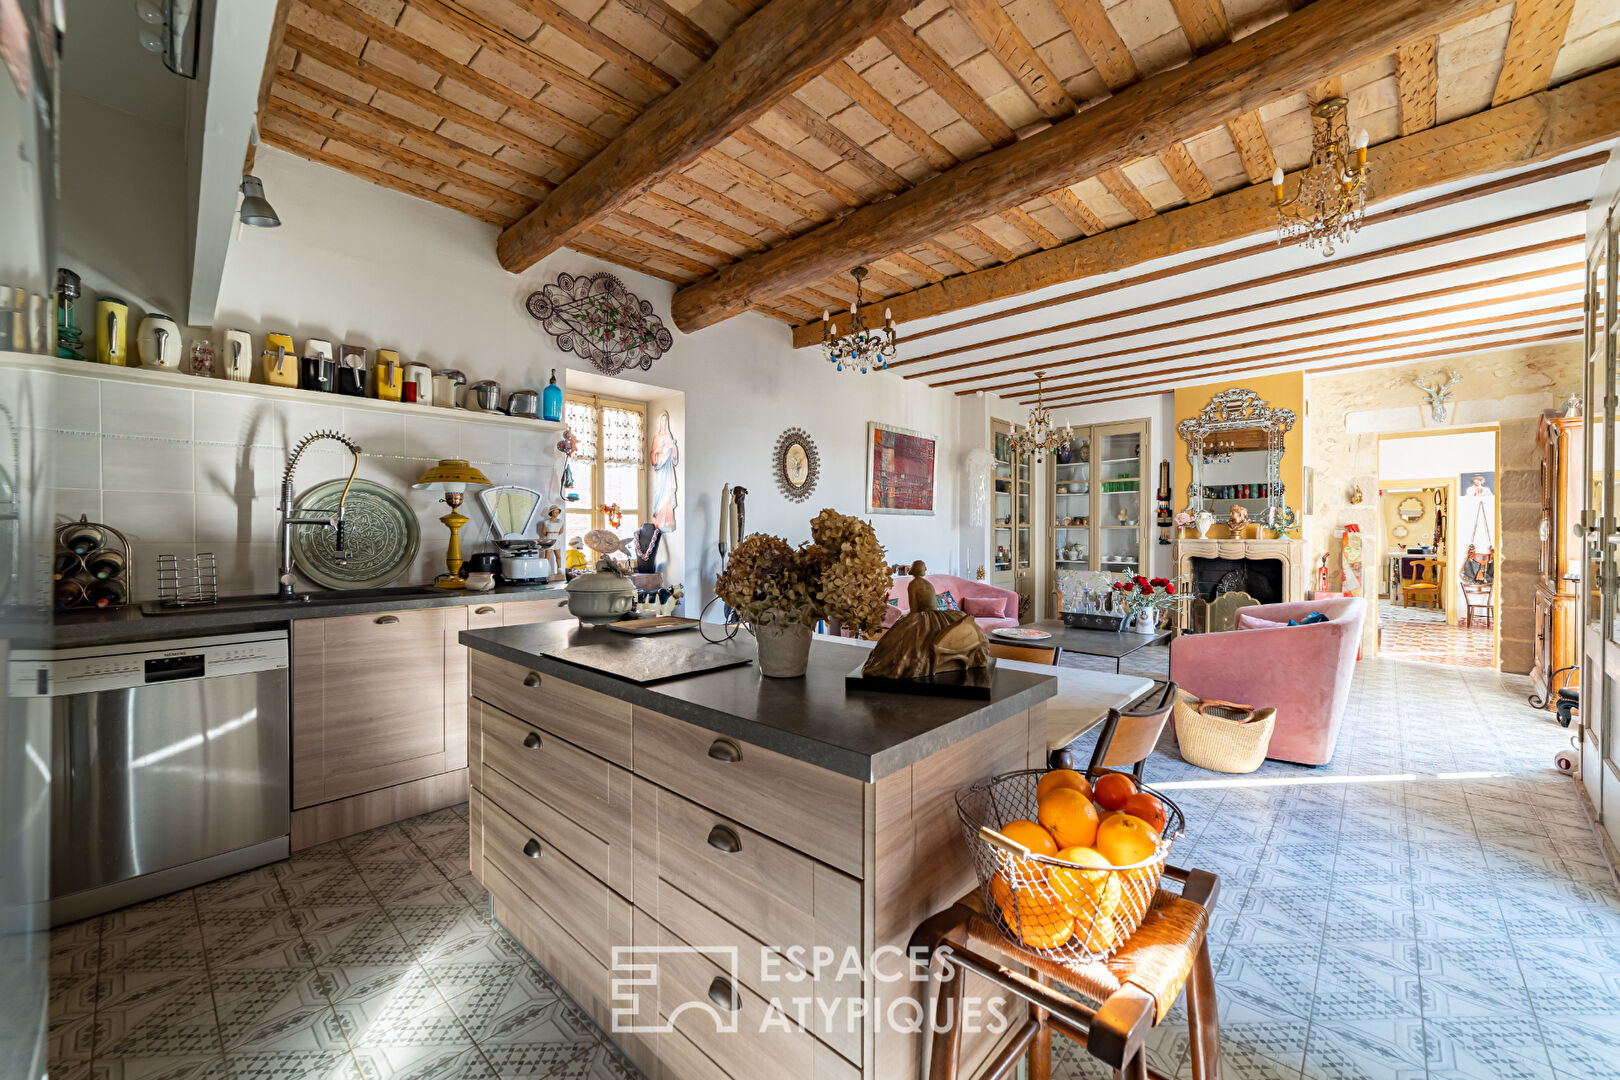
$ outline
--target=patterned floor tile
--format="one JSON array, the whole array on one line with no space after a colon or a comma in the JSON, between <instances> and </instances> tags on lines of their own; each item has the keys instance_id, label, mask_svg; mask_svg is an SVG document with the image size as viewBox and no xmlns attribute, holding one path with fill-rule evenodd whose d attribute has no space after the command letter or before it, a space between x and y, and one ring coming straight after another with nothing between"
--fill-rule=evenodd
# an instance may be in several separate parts
<instances>
[{"instance_id":1,"label":"patterned floor tile","mask_svg":"<svg viewBox=\"0 0 1620 1080\"><path fill-rule=\"evenodd\" d=\"M1538 1009L1538 1018L1555 1067L1561 1076L1576 1077L1586 1080L1611 1080L1620 1074L1620 1008L1604 1013L1583 1010L1573 1014L1550 1016Z\"/></svg>"},{"instance_id":2,"label":"patterned floor tile","mask_svg":"<svg viewBox=\"0 0 1620 1080\"><path fill-rule=\"evenodd\" d=\"M1409 1017L1329 1023L1318 1020L1311 1024L1305 1055L1304 1076L1324 1080L1425 1080L1424 1027L1420 1017Z\"/></svg>"},{"instance_id":3,"label":"patterned floor tile","mask_svg":"<svg viewBox=\"0 0 1620 1080\"><path fill-rule=\"evenodd\" d=\"M1550 1080L1552 1069L1542 1031L1534 1017L1526 1013L1482 1013L1471 1017L1425 1018L1425 1042L1430 1076L1466 1077L1470 1080Z\"/></svg>"},{"instance_id":4,"label":"patterned floor tile","mask_svg":"<svg viewBox=\"0 0 1620 1080\"><path fill-rule=\"evenodd\" d=\"M353 1055L347 1050L301 1050L285 1048L266 1051L237 1051L226 1054L226 1062L231 1080L334 1080L338 1077L353 1074Z\"/></svg>"}]
</instances>

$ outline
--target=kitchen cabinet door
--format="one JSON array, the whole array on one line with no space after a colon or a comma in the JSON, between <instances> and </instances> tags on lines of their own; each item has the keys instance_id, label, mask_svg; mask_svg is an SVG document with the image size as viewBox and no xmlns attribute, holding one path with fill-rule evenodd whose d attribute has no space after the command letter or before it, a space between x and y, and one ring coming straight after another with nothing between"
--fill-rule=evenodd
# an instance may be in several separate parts
<instances>
[{"instance_id":1,"label":"kitchen cabinet door","mask_svg":"<svg viewBox=\"0 0 1620 1080\"><path fill-rule=\"evenodd\" d=\"M459 681L446 679L450 658L452 624L465 625L465 609L445 608L294 621L293 626L293 800L295 809L444 773L466 765L465 659L461 658ZM456 696L458 709L449 710L449 694Z\"/></svg>"}]
</instances>

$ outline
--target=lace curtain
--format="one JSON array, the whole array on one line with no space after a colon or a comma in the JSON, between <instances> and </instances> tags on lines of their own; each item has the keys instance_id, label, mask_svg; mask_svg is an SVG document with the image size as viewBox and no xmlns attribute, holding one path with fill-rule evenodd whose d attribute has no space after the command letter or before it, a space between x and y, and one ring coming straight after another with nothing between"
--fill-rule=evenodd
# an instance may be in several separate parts
<instances>
[{"instance_id":1,"label":"lace curtain","mask_svg":"<svg viewBox=\"0 0 1620 1080\"><path fill-rule=\"evenodd\" d=\"M602 460L604 464L640 466L644 459L644 415L640 410L635 411L608 406L602 406Z\"/></svg>"},{"instance_id":2,"label":"lace curtain","mask_svg":"<svg viewBox=\"0 0 1620 1080\"><path fill-rule=\"evenodd\" d=\"M573 433L576 443L576 449L573 455L574 460L583 464L590 464L596 462L598 446L594 407L589 403L570 400L566 405L565 419L568 429Z\"/></svg>"}]
</instances>

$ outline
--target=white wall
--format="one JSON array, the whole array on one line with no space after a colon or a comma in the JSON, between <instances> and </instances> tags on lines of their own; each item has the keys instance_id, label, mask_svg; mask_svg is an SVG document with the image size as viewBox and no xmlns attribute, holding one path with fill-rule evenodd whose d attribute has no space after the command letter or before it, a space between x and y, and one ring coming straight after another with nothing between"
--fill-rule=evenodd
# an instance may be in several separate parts
<instances>
[{"instance_id":1,"label":"white wall","mask_svg":"<svg viewBox=\"0 0 1620 1080\"><path fill-rule=\"evenodd\" d=\"M264 147L255 166L284 225L274 230L242 229L228 256L215 327L287 331L365 346L397 347L405 358L464 370L471 379L495 378L506 387L543 386L548 368L586 368L573 354L563 354L523 308L524 297L560 272L615 272L667 322L671 284L564 251L517 277L501 270L493 254L497 230L467 217ZM622 376L685 394L682 495L684 579L689 596L706 596L716 570L716 505L722 483L745 485L748 529L776 533L795 543L808 538L808 520L823 507L863 514L865 425L871 419L938 435L935 516L876 515L871 519L893 563L923 557L935 571L973 575L960 534L961 466L969 445L987 445L987 428L971 443L978 419L965 420L957 397L888 374L863 376L836 372L811 351L793 352L785 326L747 314L691 336L675 330L675 347L650 370ZM820 451L822 479L806 503L790 503L779 495L771 471L771 453L780 431L793 425L808 431Z\"/></svg>"},{"instance_id":2,"label":"white wall","mask_svg":"<svg viewBox=\"0 0 1620 1080\"><path fill-rule=\"evenodd\" d=\"M1496 469L1496 433L1492 431L1474 431L1408 438L1382 439L1379 443L1379 481L1460 477L1463 472L1468 470L1490 472Z\"/></svg>"}]
</instances>

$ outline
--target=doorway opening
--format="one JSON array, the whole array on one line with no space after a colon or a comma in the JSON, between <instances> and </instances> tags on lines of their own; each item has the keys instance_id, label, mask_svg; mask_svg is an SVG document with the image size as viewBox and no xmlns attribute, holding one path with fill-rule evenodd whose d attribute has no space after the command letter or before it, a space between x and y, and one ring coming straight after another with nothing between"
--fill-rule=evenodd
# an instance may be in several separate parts
<instances>
[{"instance_id":1,"label":"doorway opening","mask_svg":"<svg viewBox=\"0 0 1620 1080\"><path fill-rule=\"evenodd\" d=\"M1426 663L1489 668L1497 665L1497 568L1502 554L1497 505L1497 431L1487 429L1436 434L1385 436L1380 439L1377 591L1378 651L1388 658Z\"/></svg>"}]
</instances>

